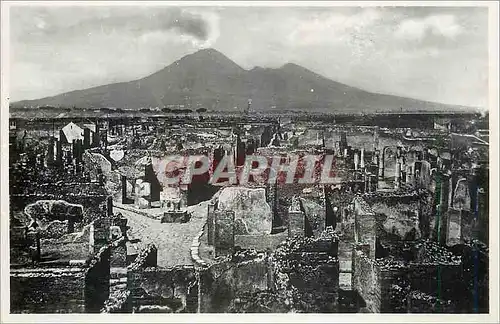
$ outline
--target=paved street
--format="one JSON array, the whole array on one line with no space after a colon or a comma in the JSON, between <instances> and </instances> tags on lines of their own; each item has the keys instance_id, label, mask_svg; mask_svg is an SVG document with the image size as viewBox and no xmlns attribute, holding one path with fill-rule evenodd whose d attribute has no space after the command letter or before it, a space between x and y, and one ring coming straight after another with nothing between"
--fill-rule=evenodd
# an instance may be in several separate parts
<instances>
[{"instance_id":1,"label":"paved street","mask_svg":"<svg viewBox=\"0 0 500 324\"><path fill-rule=\"evenodd\" d=\"M137 238L141 240L138 244L139 249L150 243L154 243L158 250L158 266L163 267L169 267L177 265L189 265L193 264L190 254L190 248L193 239L202 228L206 221L207 213L207 202L203 202L197 205L189 207L188 211L192 212L192 216L189 222L185 223L162 223L158 220L156 220L125 210L119 210L128 220L128 225L130 226L129 235L132 238Z\"/></svg>"}]
</instances>

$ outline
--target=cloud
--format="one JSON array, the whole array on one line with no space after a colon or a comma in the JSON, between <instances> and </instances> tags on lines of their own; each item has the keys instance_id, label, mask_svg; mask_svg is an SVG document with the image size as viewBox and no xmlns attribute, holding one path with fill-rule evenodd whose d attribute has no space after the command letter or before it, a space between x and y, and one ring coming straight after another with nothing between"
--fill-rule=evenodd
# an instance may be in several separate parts
<instances>
[{"instance_id":1,"label":"cloud","mask_svg":"<svg viewBox=\"0 0 500 324\"><path fill-rule=\"evenodd\" d=\"M324 15L319 15L311 19L299 21L293 31L288 35L288 39L292 42L303 45L307 45L316 44L324 42L341 41L352 36L363 32L364 30L373 25L382 18L381 11L370 8L364 9L356 13L331 13Z\"/></svg>"},{"instance_id":2,"label":"cloud","mask_svg":"<svg viewBox=\"0 0 500 324\"><path fill-rule=\"evenodd\" d=\"M463 32L463 28L457 23L454 15L446 14L439 15L432 15L419 19L404 19L397 27L395 35L399 38L413 40L421 40L429 34L442 37L453 39Z\"/></svg>"},{"instance_id":3,"label":"cloud","mask_svg":"<svg viewBox=\"0 0 500 324\"><path fill-rule=\"evenodd\" d=\"M91 34L100 33L109 35L119 33L139 37L145 34L158 32L173 31L180 36L187 36L199 42L213 41L214 37L218 37L218 18L215 14L198 12L189 9L171 8L157 8L151 7L134 9L117 7L95 8L81 8L83 12L79 17L71 20L66 17L74 17L75 9L62 7L48 10L19 8L13 11L13 38L23 42L32 42L45 37L54 37L58 39L72 39Z\"/></svg>"}]
</instances>

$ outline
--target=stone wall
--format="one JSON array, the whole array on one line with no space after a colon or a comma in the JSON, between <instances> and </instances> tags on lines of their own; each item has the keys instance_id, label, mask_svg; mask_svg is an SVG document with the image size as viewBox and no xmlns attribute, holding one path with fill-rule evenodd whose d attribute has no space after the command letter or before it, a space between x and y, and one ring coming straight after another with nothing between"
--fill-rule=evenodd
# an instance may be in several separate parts
<instances>
[{"instance_id":1,"label":"stone wall","mask_svg":"<svg viewBox=\"0 0 500 324\"><path fill-rule=\"evenodd\" d=\"M200 312L214 313L226 311L238 294L255 292L270 289L269 285L272 281L271 276L270 266L264 254L260 254L255 258L248 260L242 261L230 259L215 264L206 269L202 270L200 274L200 299L199 297Z\"/></svg>"},{"instance_id":2,"label":"stone wall","mask_svg":"<svg viewBox=\"0 0 500 324\"><path fill-rule=\"evenodd\" d=\"M82 313L86 311L85 306L85 295L86 269L79 267L69 267L47 268L33 268L11 269L10 278L10 297L11 313Z\"/></svg>"},{"instance_id":3,"label":"stone wall","mask_svg":"<svg viewBox=\"0 0 500 324\"><path fill-rule=\"evenodd\" d=\"M145 248L141 250L141 251L134 261L128 266L128 270L130 271L134 271L140 269L150 267L156 267L157 265L157 249L155 245L153 244L148 244Z\"/></svg>"},{"instance_id":4,"label":"stone wall","mask_svg":"<svg viewBox=\"0 0 500 324\"><path fill-rule=\"evenodd\" d=\"M47 184L40 186L35 186L36 192L29 192L22 194L14 194L10 196L11 206L11 212L23 211L26 206L39 200L63 200L72 204L78 204L83 206L83 222L75 224L75 230L81 230L81 228L98 218L108 214L107 209L107 195L103 188L95 184L88 184L77 183L63 185Z\"/></svg>"},{"instance_id":5,"label":"stone wall","mask_svg":"<svg viewBox=\"0 0 500 324\"><path fill-rule=\"evenodd\" d=\"M235 219L235 214L231 211L215 211L215 221L214 228L215 226L214 237L214 244L216 256L228 254L232 253L234 246Z\"/></svg>"},{"instance_id":6,"label":"stone wall","mask_svg":"<svg viewBox=\"0 0 500 324\"><path fill-rule=\"evenodd\" d=\"M415 202L408 204L399 204L392 206L390 206L383 202L378 202L371 205L372 209L376 215L377 223L377 238L387 236L384 234L388 233L393 236L397 236L400 240L411 240L421 238L420 213L419 202Z\"/></svg>"},{"instance_id":7,"label":"stone wall","mask_svg":"<svg viewBox=\"0 0 500 324\"><path fill-rule=\"evenodd\" d=\"M270 234L272 229L272 224L273 216L271 207L266 200L266 193L265 188L228 187L222 189L219 195L217 205L217 210L223 211L230 211L234 212L234 220L237 224L236 229L236 233L241 234Z\"/></svg>"},{"instance_id":8,"label":"stone wall","mask_svg":"<svg viewBox=\"0 0 500 324\"><path fill-rule=\"evenodd\" d=\"M130 293L130 302L133 312L140 313L152 312L171 313L196 313L198 306L198 282L196 273L193 266L178 266L180 267L166 268L151 267L141 268L134 268L128 272L127 282Z\"/></svg>"},{"instance_id":9,"label":"stone wall","mask_svg":"<svg viewBox=\"0 0 500 324\"><path fill-rule=\"evenodd\" d=\"M355 220L355 239L357 243L368 244L369 248L368 256L375 259L376 237L376 226L375 215L371 207L367 204L365 200L359 197L355 197L353 201L354 206Z\"/></svg>"},{"instance_id":10,"label":"stone wall","mask_svg":"<svg viewBox=\"0 0 500 324\"><path fill-rule=\"evenodd\" d=\"M113 243L113 248L111 249L110 260L110 266L113 267L126 267L127 265L127 249L126 240L122 238Z\"/></svg>"},{"instance_id":11,"label":"stone wall","mask_svg":"<svg viewBox=\"0 0 500 324\"><path fill-rule=\"evenodd\" d=\"M325 232L318 238L290 238L279 246L273 255L274 265L273 269L274 277L274 288L279 296L283 296L292 310L297 312L316 313L338 312L339 294L339 261L337 257L338 251L338 238L330 232Z\"/></svg>"},{"instance_id":12,"label":"stone wall","mask_svg":"<svg viewBox=\"0 0 500 324\"><path fill-rule=\"evenodd\" d=\"M374 261L366 254L359 250L355 249L353 252L353 261L352 265L353 269L353 274L352 278L353 282L353 289L356 290L366 303L366 307L369 312L378 313L381 311L381 295L380 272Z\"/></svg>"},{"instance_id":13,"label":"stone wall","mask_svg":"<svg viewBox=\"0 0 500 324\"><path fill-rule=\"evenodd\" d=\"M324 205L324 201L321 203L316 200L304 198L300 198L300 203L301 209L305 215L306 221L310 226L311 231L313 237L319 237L320 233L324 231L326 227L326 208Z\"/></svg>"},{"instance_id":14,"label":"stone wall","mask_svg":"<svg viewBox=\"0 0 500 324\"><path fill-rule=\"evenodd\" d=\"M259 251L263 252L269 249L273 251L277 248L279 244L286 240L288 236L286 232L281 233L266 235L235 235L234 240L235 238L234 244L235 248L248 249Z\"/></svg>"},{"instance_id":15,"label":"stone wall","mask_svg":"<svg viewBox=\"0 0 500 324\"><path fill-rule=\"evenodd\" d=\"M110 246L105 246L91 259L86 263L82 261L68 261L46 265L42 264L38 267L11 268L10 278L11 290L11 313L88 313L99 312L109 294L109 281L110 277L109 266L109 260Z\"/></svg>"},{"instance_id":16,"label":"stone wall","mask_svg":"<svg viewBox=\"0 0 500 324\"><path fill-rule=\"evenodd\" d=\"M110 261L111 245L103 246L94 257L90 260L87 272L85 278L85 301L86 307L85 311L91 313L98 313L103 306L109 295L110 267Z\"/></svg>"}]
</instances>

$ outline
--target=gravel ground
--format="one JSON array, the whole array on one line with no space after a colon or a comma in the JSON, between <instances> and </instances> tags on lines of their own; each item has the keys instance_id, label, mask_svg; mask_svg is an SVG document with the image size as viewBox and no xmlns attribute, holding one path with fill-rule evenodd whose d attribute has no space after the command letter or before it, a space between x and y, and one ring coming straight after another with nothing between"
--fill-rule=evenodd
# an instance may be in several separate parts
<instances>
[{"instance_id":1,"label":"gravel ground","mask_svg":"<svg viewBox=\"0 0 500 324\"><path fill-rule=\"evenodd\" d=\"M130 228L128 233L130 238L136 238L142 240L138 244L138 248L142 248L149 243L154 243L158 250L158 266L163 267L171 267L177 265L193 265L190 253L190 247L194 238L199 232L205 224L207 216L207 202L203 202L197 205L188 207L188 211L192 213L190 221L186 223L159 223L161 222L130 211L120 210L123 216L127 218Z\"/></svg>"}]
</instances>

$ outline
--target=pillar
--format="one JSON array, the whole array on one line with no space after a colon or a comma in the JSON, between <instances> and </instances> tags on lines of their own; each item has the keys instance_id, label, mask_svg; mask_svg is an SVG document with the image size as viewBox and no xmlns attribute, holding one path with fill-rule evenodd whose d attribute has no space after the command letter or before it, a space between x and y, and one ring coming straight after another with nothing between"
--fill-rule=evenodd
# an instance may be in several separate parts
<instances>
[{"instance_id":1,"label":"pillar","mask_svg":"<svg viewBox=\"0 0 500 324\"><path fill-rule=\"evenodd\" d=\"M113 214L113 201L112 196L108 196L107 199L107 216L112 216Z\"/></svg>"},{"instance_id":2,"label":"pillar","mask_svg":"<svg viewBox=\"0 0 500 324\"><path fill-rule=\"evenodd\" d=\"M367 189L364 191L369 193L372 192L372 175L369 173L367 177Z\"/></svg>"},{"instance_id":3,"label":"pillar","mask_svg":"<svg viewBox=\"0 0 500 324\"><path fill-rule=\"evenodd\" d=\"M360 164L360 168L363 169L365 168L364 153L364 148L362 148L361 151Z\"/></svg>"},{"instance_id":4,"label":"pillar","mask_svg":"<svg viewBox=\"0 0 500 324\"><path fill-rule=\"evenodd\" d=\"M379 156L379 173L378 175L380 180L383 180L384 178L384 167L385 167L384 163L385 153L384 154L385 150L384 148L382 151L382 157Z\"/></svg>"},{"instance_id":5,"label":"pillar","mask_svg":"<svg viewBox=\"0 0 500 324\"><path fill-rule=\"evenodd\" d=\"M61 139L57 140L56 138L56 162L59 164L63 163L62 162L62 146Z\"/></svg>"},{"instance_id":6,"label":"pillar","mask_svg":"<svg viewBox=\"0 0 500 324\"><path fill-rule=\"evenodd\" d=\"M123 175L121 177L121 182L122 200L122 204L128 203L127 202L127 184L126 177L127 176Z\"/></svg>"},{"instance_id":7,"label":"pillar","mask_svg":"<svg viewBox=\"0 0 500 324\"><path fill-rule=\"evenodd\" d=\"M85 126L84 131L83 148L86 149L90 148L91 141L90 140L91 130Z\"/></svg>"},{"instance_id":8,"label":"pillar","mask_svg":"<svg viewBox=\"0 0 500 324\"><path fill-rule=\"evenodd\" d=\"M47 165L51 165L54 161L54 151L55 145L54 138L51 138L50 141L47 152Z\"/></svg>"},{"instance_id":9,"label":"pillar","mask_svg":"<svg viewBox=\"0 0 500 324\"><path fill-rule=\"evenodd\" d=\"M453 195L453 176L452 174L449 178L448 183L448 208L450 208L452 207Z\"/></svg>"},{"instance_id":10,"label":"pillar","mask_svg":"<svg viewBox=\"0 0 500 324\"><path fill-rule=\"evenodd\" d=\"M401 164L398 160L396 163L395 178L394 183L395 189L399 189L400 187L401 168Z\"/></svg>"}]
</instances>

